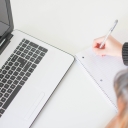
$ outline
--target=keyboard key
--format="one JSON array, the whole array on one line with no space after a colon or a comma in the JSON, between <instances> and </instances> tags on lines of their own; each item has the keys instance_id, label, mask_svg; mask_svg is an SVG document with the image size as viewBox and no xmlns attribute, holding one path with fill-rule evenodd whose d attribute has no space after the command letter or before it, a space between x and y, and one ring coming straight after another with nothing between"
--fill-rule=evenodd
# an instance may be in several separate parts
<instances>
[{"instance_id":1,"label":"keyboard key","mask_svg":"<svg viewBox=\"0 0 128 128\"><path fill-rule=\"evenodd\" d=\"M5 70L3 70L2 73L5 74L8 72Z\"/></svg>"},{"instance_id":2,"label":"keyboard key","mask_svg":"<svg viewBox=\"0 0 128 128\"><path fill-rule=\"evenodd\" d=\"M6 92L4 95L5 98L8 98L9 96L8 92L7 94Z\"/></svg>"},{"instance_id":3,"label":"keyboard key","mask_svg":"<svg viewBox=\"0 0 128 128\"><path fill-rule=\"evenodd\" d=\"M39 64L40 60L36 59L34 63L37 64Z\"/></svg>"},{"instance_id":4,"label":"keyboard key","mask_svg":"<svg viewBox=\"0 0 128 128\"><path fill-rule=\"evenodd\" d=\"M48 50L40 46L38 49L46 53Z\"/></svg>"},{"instance_id":5,"label":"keyboard key","mask_svg":"<svg viewBox=\"0 0 128 128\"><path fill-rule=\"evenodd\" d=\"M14 50L14 53L18 52L17 51L17 50L18 49Z\"/></svg>"},{"instance_id":6,"label":"keyboard key","mask_svg":"<svg viewBox=\"0 0 128 128\"><path fill-rule=\"evenodd\" d=\"M43 51L44 52L46 53L48 50L44 48Z\"/></svg>"},{"instance_id":7,"label":"keyboard key","mask_svg":"<svg viewBox=\"0 0 128 128\"><path fill-rule=\"evenodd\" d=\"M8 78L11 76L7 74L7 75L4 77L8 79Z\"/></svg>"},{"instance_id":8,"label":"keyboard key","mask_svg":"<svg viewBox=\"0 0 128 128\"><path fill-rule=\"evenodd\" d=\"M23 43L29 44L29 41L27 40Z\"/></svg>"},{"instance_id":9,"label":"keyboard key","mask_svg":"<svg viewBox=\"0 0 128 128\"><path fill-rule=\"evenodd\" d=\"M20 48L19 50L22 51L25 49L21 47Z\"/></svg>"},{"instance_id":10,"label":"keyboard key","mask_svg":"<svg viewBox=\"0 0 128 128\"><path fill-rule=\"evenodd\" d=\"M37 64L39 64L40 60L41 62L42 57L40 56L38 56L34 63Z\"/></svg>"},{"instance_id":11,"label":"keyboard key","mask_svg":"<svg viewBox=\"0 0 128 128\"><path fill-rule=\"evenodd\" d=\"M26 49L29 50L31 49L31 46L27 46Z\"/></svg>"},{"instance_id":12,"label":"keyboard key","mask_svg":"<svg viewBox=\"0 0 128 128\"><path fill-rule=\"evenodd\" d=\"M6 61L4 65L7 65L8 63L8 61ZM13 53L11 56L12 58Z\"/></svg>"},{"instance_id":13,"label":"keyboard key","mask_svg":"<svg viewBox=\"0 0 128 128\"><path fill-rule=\"evenodd\" d=\"M25 48L25 47L28 45L24 44L21 46Z\"/></svg>"},{"instance_id":14,"label":"keyboard key","mask_svg":"<svg viewBox=\"0 0 128 128\"><path fill-rule=\"evenodd\" d=\"M19 76L20 74L20 76L24 76L25 73L24 72L20 72Z\"/></svg>"},{"instance_id":15,"label":"keyboard key","mask_svg":"<svg viewBox=\"0 0 128 128\"><path fill-rule=\"evenodd\" d=\"M11 57L9 57L7 61L10 61L11 59Z\"/></svg>"},{"instance_id":16,"label":"keyboard key","mask_svg":"<svg viewBox=\"0 0 128 128\"><path fill-rule=\"evenodd\" d=\"M11 70L9 70L8 74L12 75L13 71Z\"/></svg>"},{"instance_id":17,"label":"keyboard key","mask_svg":"<svg viewBox=\"0 0 128 128\"><path fill-rule=\"evenodd\" d=\"M35 69L35 68L38 66L34 64L33 63L31 67Z\"/></svg>"},{"instance_id":18,"label":"keyboard key","mask_svg":"<svg viewBox=\"0 0 128 128\"><path fill-rule=\"evenodd\" d=\"M18 45L16 49L17 49L18 51L19 47Z\"/></svg>"},{"instance_id":19,"label":"keyboard key","mask_svg":"<svg viewBox=\"0 0 128 128\"><path fill-rule=\"evenodd\" d=\"M11 60L11 56L10 58L6 61L10 61Z\"/></svg>"},{"instance_id":20,"label":"keyboard key","mask_svg":"<svg viewBox=\"0 0 128 128\"><path fill-rule=\"evenodd\" d=\"M2 109L0 109L0 113L3 114L4 112L4 110Z\"/></svg>"},{"instance_id":21,"label":"keyboard key","mask_svg":"<svg viewBox=\"0 0 128 128\"><path fill-rule=\"evenodd\" d=\"M25 81L27 81L28 77L24 76L23 79Z\"/></svg>"},{"instance_id":22,"label":"keyboard key","mask_svg":"<svg viewBox=\"0 0 128 128\"><path fill-rule=\"evenodd\" d=\"M28 70L32 63L30 62L28 62L23 69L24 73L25 72Z\"/></svg>"},{"instance_id":23,"label":"keyboard key","mask_svg":"<svg viewBox=\"0 0 128 128\"><path fill-rule=\"evenodd\" d=\"M31 73L35 70L31 68L27 71L29 71Z\"/></svg>"},{"instance_id":24,"label":"keyboard key","mask_svg":"<svg viewBox=\"0 0 128 128\"><path fill-rule=\"evenodd\" d=\"M43 57L42 56L38 56L37 59L41 61L41 60Z\"/></svg>"},{"instance_id":25,"label":"keyboard key","mask_svg":"<svg viewBox=\"0 0 128 128\"><path fill-rule=\"evenodd\" d=\"M18 72L22 71L20 70L22 69L18 67L16 70Z\"/></svg>"},{"instance_id":26,"label":"keyboard key","mask_svg":"<svg viewBox=\"0 0 128 128\"><path fill-rule=\"evenodd\" d=\"M26 74L27 78L28 77L32 74L28 72Z\"/></svg>"},{"instance_id":27,"label":"keyboard key","mask_svg":"<svg viewBox=\"0 0 128 128\"><path fill-rule=\"evenodd\" d=\"M25 52L27 55L28 51L29 50L24 50L24 54Z\"/></svg>"},{"instance_id":28,"label":"keyboard key","mask_svg":"<svg viewBox=\"0 0 128 128\"><path fill-rule=\"evenodd\" d=\"M10 84L13 82L10 80L8 80L7 83Z\"/></svg>"},{"instance_id":29,"label":"keyboard key","mask_svg":"<svg viewBox=\"0 0 128 128\"><path fill-rule=\"evenodd\" d=\"M17 76L18 74L18 72L14 72L14 74L13 75Z\"/></svg>"},{"instance_id":30,"label":"keyboard key","mask_svg":"<svg viewBox=\"0 0 128 128\"><path fill-rule=\"evenodd\" d=\"M13 57L15 55L13 54L12 53L10 57Z\"/></svg>"},{"instance_id":31,"label":"keyboard key","mask_svg":"<svg viewBox=\"0 0 128 128\"><path fill-rule=\"evenodd\" d=\"M11 66L14 64L11 62L9 62L8 65Z\"/></svg>"},{"instance_id":32,"label":"keyboard key","mask_svg":"<svg viewBox=\"0 0 128 128\"><path fill-rule=\"evenodd\" d=\"M16 54L19 55L22 53L19 51L17 51Z\"/></svg>"},{"instance_id":33,"label":"keyboard key","mask_svg":"<svg viewBox=\"0 0 128 128\"><path fill-rule=\"evenodd\" d=\"M35 58L39 55L36 54L34 54L33 57Z\"/></svg>"},{"instance_id":34,"label":"keyboard key","mask_svg":"<svg viewBox=\"0 0 128 128\"><path fill-rule=\"evenodd\" d=\"M11 70L15 70L17 68L14 66L12 66Z\"/></svg>"},{"instance_id":35,"label":"keyboard key","mask_svg":"<svg viewBox=\"0 0 128 128\"><path fill-rule=\"evenodd\" d=\"M5 65L3 65L1 69L4 69L5 67Z\"/></svg>"},{"instance_id":36,"label":"keyboard key","mask_svg":"<svg viewBox=\"0 0 128 128\"><path fill-rule=\"evenodd\" d=\"M0 87L3 87L4 84L2 83L0 83Z\"/></svg>"},{"instance_id":37,"label":"keyboard key","mask_svg":"<svg viewBox=\"0 0 128 128\"><path fill-rule=\"evenodd\" d=\"M29 52L28 55L32 56L34 54L31 52Z\"/></svg>"},{"instance_id":38,"label":"keyboard key","mask_svg":"<svg viewBox=\"0 0 128 128\"><path fill-rule=\"evenodd\" d=\"M0 99L3 95L2 92L1 94L0 92Z\"/></svg>"},{"instance_id":39,"label":"keyboard key","mask_svg":"<svg viewBox=\"0 0 128 128\"><path fill-rule=\"evenodd\" d=\"M10 89L8 89L7 92L10 93L13 91Z\"/></svg>"},{"instance_id":40,"label":"keyboard key","mask_svg":"<svg viewBox=\"0 0 128 128\"><path fill-rule=\"evenodd\" d=\"M33 61L36 59L32 58L30 60L31 62L35 62Z\"/></svg>"},{"instance_id":41,"label":"keyboard key","mask_svg":"<svg viewBox=\"0 0 128 128\"><path fill-rule=\"evenodd\" d=\"M38 46L38 45L32 42L31 41L29 45L35 48L39 47Z\"/></svg>"},{"instance_id":42,"label":"keyboard key","mask_svg":"<svg viewBox=\"0 0 128 128\"><path fill-rule=\"evenodd\" d=\"M5 83L4 88L8 89L10 87L8 86L10 85L6 84Z\"/></svg>"},{"instance_id":43,"label":"keyboard key","mask_svg":"<svg viewBox=\"0 0 128 128\"><path fill-rule=\"evenodd\" d=\"M39 47L38 49L42 51L43 51L44 48L40 46Z\"/></svg>"},{"instance_id":44,"label":"keyboard key","mask_svg":"<svg viewBox=\"0 0 128 128\"><path fill-rule=\"evenodd\" d=\"M19 84L23 86L25 83L24 81L20 81L20 83Z\"/></svg>"},{"instance_id":45,"label":"keyboard key","mask_svg":"<svg viewBox=\"0 0 128 128\"><path fill-rule=\"evenodd\" d=\"M35 53L38 54L41 52L38 50L37 49Z\"/></svg>"},{"instance_id":46,"label":"keyboard key","mask_svg":"<svg viewBox=\"0 0 128 128\"><path fill-rule=\"evenodd\" d=\"M3 106L4 109L8 109L7 108L14 98L17 94L21 88L22 87L18 85L12 93L11 95L7 100Z\"/></svg>"},{"instance_id":47,"label":"keyboard key","mask_svg":"<svg viewBox=\"0 0 128 128\"><path fill-rule=\"evenodd\" d=\"M24 59L25 55L23 52L21 55Z\"/></svg>"},{"instance_id":48,"label":"keyboard key","mask_svg":"<svg viewBox=\"0 0 128 128\"><path fill-rule=\"evenodd\" d=\"M20 42L19 46L21 46L23 43L24 42Z\"/></svg>"},{"instance_id":49,"label":"keyboard key","mask_svg":"<svg viewBox=\"0 0 128 128\"><path fill-rule=\"evenodd\" d=\"M21 41L24 42L26 40L24 39Z\"/></svg>"},{"instance_id":50,"label":"keyboard key","mask_svg":"<svg viewBox=\"0 0 128 128\"><path fill-rule=\"evenodd\" d=\"M3 93L5 93L6 89L3 88L1 91Z\"/></svg>"},{"instance_id":51,"label":"keyboard key","mask_svg":"<svg viewBox=\"0 0 128 128\"><path fill-rule=\"evenodd\" d=\"M22 77L20 76L19 75L16 79L20 81Z\"/></svg>"},{"instance_id":52,"label":"keyboard key","mask_svg":"<svg viewBox=\"0 0 128 128\"><path fill-rule=\"evenodd\" d=\"M7 82L7 79L3 79L2 82L5 83Z\"/></svg>"},{"instance_id":53,"label":"keyboard key","mask_svg":"<svg viewBox=\"0 0 128 128\"><path fill-rule=\"evenodd\" d=\"M18 56L16 55L15 54L11 60L13 62L15 62L17 60Z\"/></svg>"},{"instance_id":54,"label":"keyboard key","mask_svg":"<svg viewBox=\"0 0 128 128\"><path fill-rule=\"evenodd\" d=\"M0 101L0 108L3 104L2 101L1 103Z\"/></svg>"},{"instance_id":55,"label":"keyboard key","mask_svg":"<svg viewBox=\"0 0 128 128\"><path fill-rule=\"evenodd\" d=\"M4 64L1 69L2 70L4 70L5 66Z\"/></svg>"},{"instance_id":56,"label":"keyboard key","mask_svg":"<svg viewBox=\"0 0 128 128\"><path fill-rule=\"evenodd\" d=\"M14 65L17 66L20 64L17 62L15 62Z\"/></svg>"},{"instance_id":57,"label":"keyboard key","mask_svg":"<svg viewBox=\"0 0 128 128\"><path fill-rule=\"evenodd\" d=\"M21 68L25 66L24 65L28 62L26 60L20 57L19 58L17 61L21 64L20 65Z\"/></svg>"},{"instance_id":58,"label":"keyboard key","mask_svg":"<svg viewBox=\"0 0 128 128\"><path fill-rule=\"evenodd\" d=\"M43 56L46 54L42 52L41 51L40 55Z\"/></svg>"},{"instance_id":59,"label":"keyboard key","mask_svg":"<svg viewBox=\"0 0 128 128\"><path fill-rule=\"evenodd\" d=\"M5 69L8 70L11 68L8 66L6 66Z\"/></svg>"},{"instance_id":60,"label":"keyboard key","mask_svg":"<svg viewBox=\"0 0 128 128\"><path fill-rule=\"evenodd\" d=\"M15 79L15 76L11 76L10 79L13 80Z\"/></svg>"},{"instance_id":61,"label":"keyboard key","mask_svg":"<svg viewBox=\"0 0 128 128\"><path fill-rule=\"evenodd\" d=\"M4 76L3 74L0 74L0 75L1 80Z\"/></svg>"},{"instance_id":62,"label":"keyboard key","mask_svg":"<svg viewBox=\"0 0 128 128\"><path fill-rule=\"evenodd\" d=\"M4 102L6 101L6 98L2 97L1 101Z\"/></svg>"},{"instance_id":63,"label":"keyboard key","mask_svg":"<svg viewBox=\"0 0 128 128\"><path fill-rule=\"evenodd\" d=\"M30 60L30 56L28 54L25 58L28 60L29 58Z\"/></svg>"},{"instance_id":64,"label":"keyboard key","mask_svg":"<svg viewBox=\"0 0 128 128\"><path fill-rule=\"evenodd\" d=\"M34 52L37 50L34 48L32 48L31 51Z\"/></svg>"},{"instance_id":65,"label":"keyboard key","mask_svg":"<svg viewBox=\"0 0 128 128\"><path fill-rule=\"evenodd\" d=\"M16 87L13 83L10 87L12 89L14 89Z\"/></svg>"},{"instance_id":66,"label":"keyboard key","mask_svg":"<svg viewBox=\"0 0 128 128\"><path fill-rule=\"evenodd\" d=\"M16 80L13 82L16 86L18 83L18 81Z\"/></svg>"}]
</instances>

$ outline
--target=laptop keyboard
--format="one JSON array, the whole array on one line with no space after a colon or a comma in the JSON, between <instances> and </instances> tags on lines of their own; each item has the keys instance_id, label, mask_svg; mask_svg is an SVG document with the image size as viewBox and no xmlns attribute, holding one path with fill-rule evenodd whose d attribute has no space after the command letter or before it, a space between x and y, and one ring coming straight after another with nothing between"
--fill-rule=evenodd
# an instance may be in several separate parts
<instances>
[{"instance_id":1,"label":"laptop keyboard","mask_svg":"<svg viewBox=\"0 0 128 128\"><path fill-rule=\"evenodd\" d=\"M36 44L25 39L24 38L14 51L5 63L0 70L0 117L1 117L12 101L25 83L31 75L35 69L47 52L48 50Z\"/></svg>"}]
</instances>

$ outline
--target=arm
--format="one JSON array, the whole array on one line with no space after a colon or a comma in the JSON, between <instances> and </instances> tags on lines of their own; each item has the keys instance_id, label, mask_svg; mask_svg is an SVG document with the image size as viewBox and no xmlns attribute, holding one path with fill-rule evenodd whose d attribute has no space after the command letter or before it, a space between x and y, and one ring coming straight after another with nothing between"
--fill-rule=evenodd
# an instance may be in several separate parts
<instances>
[{"instance_id":1,"label":"arm","mask_svg":"<svg viewBox=\"0 0 128 128\"><path fill-rule=\"evenodd\" d=\"M101 43L102 43L102 42L104 38L105 37L102 37L98 38L93 41L93 45L92 48L93 46L93 51L98 55L103 56L108 55L113 56L122 57L124 64L128 66L128 43L125 43L123 46L121 43L111 36L109 36L105 44L102 49L99 48Z\"/></svg>"}]
</instances>

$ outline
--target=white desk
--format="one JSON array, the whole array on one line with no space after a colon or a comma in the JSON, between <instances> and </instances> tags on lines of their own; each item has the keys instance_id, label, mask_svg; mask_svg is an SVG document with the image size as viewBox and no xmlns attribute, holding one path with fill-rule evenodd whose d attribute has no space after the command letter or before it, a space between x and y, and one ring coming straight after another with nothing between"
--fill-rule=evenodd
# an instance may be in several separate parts
<instances>
[{"instance_id":1,"label":"white desk","mask_svg":"<svg viewBox=\"0 0 128 128\"><path fill-rule=\"evenodd\" d=\"M23 31L31 35L48 43L74 55L78 52L91 45L93 41L93 39L106 34L106 33L116 18L119 22L113 33L114 34L125 29L125 31L128 31L128 0L11 0L13 16L15 28ZM101 128L105 127L107 123L112 119L115 114L114 108L113 110L104 99L94 87L81 70L75 62L54 93L32 126L32 128ZM126 41L123 38L122 34L122 41Z\"/></svg>"}]
</instances>

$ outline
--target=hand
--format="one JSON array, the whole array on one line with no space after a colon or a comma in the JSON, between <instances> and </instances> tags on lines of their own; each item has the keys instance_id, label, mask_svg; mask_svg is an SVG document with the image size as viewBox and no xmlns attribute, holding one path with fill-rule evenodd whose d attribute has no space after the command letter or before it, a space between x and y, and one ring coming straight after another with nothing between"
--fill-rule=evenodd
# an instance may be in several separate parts
<instances>
[{"instance_id":1,"label":"hand","mask_svg":"<svg viewBox=\"0 0 128 128\"><path fill-rule=\"evenodd\" d=\"M92 45L93 48L93 51L98 55L103 56L107 55L114 56L122 57L122 44L119 42L114 38L110 35L107 40L103 47L100 49L100 47L99 49L100 45L105 37L101 37L101 38L94 39L93 43L93 47Z\"/></svg>"}]
</instances>

